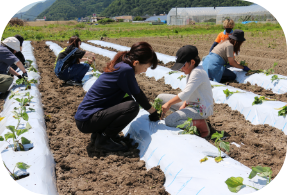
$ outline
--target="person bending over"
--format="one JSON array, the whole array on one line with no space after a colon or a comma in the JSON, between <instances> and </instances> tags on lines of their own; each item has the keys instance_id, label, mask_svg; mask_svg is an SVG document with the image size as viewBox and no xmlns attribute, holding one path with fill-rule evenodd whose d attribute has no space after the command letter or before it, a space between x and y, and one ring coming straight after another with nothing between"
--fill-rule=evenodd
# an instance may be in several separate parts
<instances>
[{"instance_id":1,"label":"person bending over","mask_svg":"<svg viewBox=\"0 0 287 195\"><path fill-rule=\"evenodd\" d=\"M149 118L152 121L160 120L156 110L151 105L143 92L139 87L135 75L148 71L147 68L155 69L157 66L157 57L151 46L145 42L140 42L135 44L131 47L130 51L118 52L112 61L108 62L104 72L96 81L89 90L79 106L75 116L77 128L84 133L92 133L91 138L92 142L94 142L96 149L101 149L109 151L124 151L128 149L126 145L116 142L115 138L117 137L119 132L123 130L137 115L139 111L139 105L150 113ZM129 94L129 97L124 98L125 94ZM135 99L131 98L132 95Z\"/></svg>"},{"instance_id":2,"label":"person bending over","mask_svg":"<svg viewBox=\"0 0 287 195\"><path fill-rule=\"evenodd\" d=\"M18 77L18 78L22 78L22 77L23 76L28 77L27 73L23 65L19 59L14 55L15 53L20 51L20 44L19 40L14 37L9 37L7 38L1 42L0 49L0 93L5 93L9 88L13 81L13 77L9 76L11 75L6 75L9 73ZM12 67L11 69L11 64L14 64L22 70L23 74L21 75L16 72Z\"/></svg>"},{"instance_id":3,"label":"person bending over","mask_svg":"<svg viewBox=\"0 0 287 195\"><path fill-rule=\"evenodd\" d=\"M198 66L200 62L200 59L198 55L198 51L196 47L191 45L187 45L182 47L178 50L176 54L177 58L175 65L170 69L175 70L182 70L187 76L185 89L177 95L169 94L161 94L157 97L163 100L162 110L163 112L163 117L169 109L175 112L165 118L165 125L172 127L177 127L177 125L183 124L188 118L192 118L193 126L197 127L201 137L206 137L210 135L210 131L205 119L213 114L213 98L211 86L210 81L207 74L202 67L203 66Z\"/></svg>"},{"instance_id":4,"label":"person bending over","mask_svg":"<svg viewBox=\"0 0 287 195\"><path fill-rule=\"evenodd\" d=\"M15 35L14 37L18 39L20 43L20 51L16 52L14 55L20 60L23 65L25 65L25 58L21 51L22 51L22 47L24 40L24 38L20 35ZM14 64L12 64L11 67L12 68L16 71L18 67Z\"/></svg>"},{"instance_id":5,"label":"person bending over","mask_svg":"<svg viewBox=\"0 0 287 195\"><path fill-rule=\"evenodd\" d=\"M240 50L242 43L246 40L244 37L244 32L241 30L234 30L233 34L229 36L226 40L216 46L209 54L204 60L202 65L204 69L207 73L210 79L210 80L223 83L225 82L232 81L236 79L236 74L231 71L224 66L229 61L229 65L237 68L242 69L247 72L250 70L247 66L243 66L236 62L234 58L234 53L238 54Z\"/></svg>"},{"instance_id":6,"label":"person bending over","mask_svg":"<svg viewBox=\"0 0 287 195\"><path fill-rule=\"evenodd\" d=\"M86 52L79 49L81 44L81 41L79 37L75 36L74 36L69 39L69 45L60 52L56 60L54 72L59 79L63 80L69 85L73 85L82 86L82 80L85 75L88 71L90 66L88 65L92 63L92 60L84 58L83 58L86 53ZM87 59L89 64L85 63L80 63L80 61L86 61Z\"/></svg>"}]
</instances>

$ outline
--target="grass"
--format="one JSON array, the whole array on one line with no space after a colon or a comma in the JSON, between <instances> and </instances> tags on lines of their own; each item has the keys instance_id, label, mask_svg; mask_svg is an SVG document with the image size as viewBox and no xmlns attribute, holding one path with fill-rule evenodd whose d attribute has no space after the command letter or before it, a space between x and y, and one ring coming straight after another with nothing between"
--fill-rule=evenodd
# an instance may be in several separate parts
<instances>
[{"instance_id":1,"label":"grass","mask_svg":"<svg viewBox=\"0 0 287 195\"><path fill-rule=\"evenodd\" d=\"M90 25L82 23L74 24L66 25L68 24L52 24L44 26L20 26L14 27L7 25L5 29L3 34L2 39L19 34L23 36L25 40L66 40L74 35L80 36L82 40L95 39L99 39L106 36L111 38L128 37L146 37L150 36L154 37L159 36L171 36L178 35L182 37L184 35L189 35L198 34L202 35L209 34L216 34L222 31L223 29L222 25L216 25L213 23L205 23L193 25L180 26L160 25L152 25L148 23L123 23L116 23L101 25ZM246 32L252 32L254 37L259 36L269 36L268 31L273 30L283 31L279 24L264 23L266 24L260 23L257 24L253 23L249 24L236 24L235 29L240 29Z\"/></svg>"}]
</instances>

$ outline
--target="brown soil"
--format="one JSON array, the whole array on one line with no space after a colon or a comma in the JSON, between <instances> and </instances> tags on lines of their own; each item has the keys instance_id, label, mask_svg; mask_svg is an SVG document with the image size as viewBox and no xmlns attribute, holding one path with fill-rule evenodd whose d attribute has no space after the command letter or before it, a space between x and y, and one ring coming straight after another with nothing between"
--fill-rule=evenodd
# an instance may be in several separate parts
<instances>
[{"instance_id":1,"label":"brown soil","mask_svg":"<svg viewBox=\"0 0 287 195\"><path fill-rule=\"evenodd\" d=\"M208 123L211 129L211 134L217 131L225 130L226 141L233 142L242 145L239 149L235 145L231 145L230 152L227 152L228 155L236 160L249 167L260 165L263 166L267 166L271 168L273 172L272 176L273 178L277 175L281 168L285 159L286 151L286 146L287 136L279 129L266 125L253 125L248 121L245 118L240 112L231 110L231 108L226 104L214 104L214 115L208 118ZM165 84L163 78L157 81L153 78L146 77L144 73L136 77L140 86L151 102L158 94L163 93L177 94L182 90L178 89L174 90L171 86ZM109 60L109 58L100 55L96 55L97 62L96 63L98 68L101 69ZM210 143L214 144L214 140L210 140L210 136L208 139Z\"/></svg>"},{"instance_id":2,"label":"brown soil","mask_svg":"<svg viewBox=\"0 0 287 195\"><path fill-rule=\"evenodd\" d=\"M259 32L253 33L245 33L246 39L241 48L240 55L236 59L237 61L246 60L250 69L266 69L271 68L274 62L278 62L278 66L275 69L275 73L283 75L287 75L287 59L286 40L283 31L271 31L266 33ZM199 55L201 58L209 53L209 50L217 35L218 34L211 34L207 35L190 35L186 36L154 37L132 38L117 38L117 39L105 37L103 40L104 41L110 42L130 47L133 43L140 41L145 41L151 44L155 51L169 55L175 56L178 49L184 45L190 44L196 46L199 51Z\"/></svg>"},{"instance_id":3,"label":"brown soil","mask_svg":"<svg viewBox=\"0 0 287 195\"><path fill-rule=\"evenodd\" d=\"M47 129L47 133L49 140L49 145L54 156L56 164L56 171L57 187L59 194L160 194L168 194L164 189L165 175L157 166L147 171L145 167L145 162L140 160L137 145L131 146L128 152L116 152L108 153L96 151L90 141L90 135L81 133L77 128L74 119L77 108L83 99L85 93L81 87L73 86L67 86L54 75L53 66L56 57L43 40L40 42L32 42L34 49L34 54L42 77L39 89L42 95L42 101L44 110ZM121 137L121 139L130 145L131 139Z\"/></svg>"}]
</instances>

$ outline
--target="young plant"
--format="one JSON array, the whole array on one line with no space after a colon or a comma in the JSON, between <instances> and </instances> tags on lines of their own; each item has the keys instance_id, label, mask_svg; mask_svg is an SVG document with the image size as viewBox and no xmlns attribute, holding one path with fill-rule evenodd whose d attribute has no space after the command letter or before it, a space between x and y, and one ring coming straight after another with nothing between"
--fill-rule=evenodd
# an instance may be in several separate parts
<instances>
[{"instance_id":1,"label":"young plant","mask_svg":"<svg viewBox=\"0 0 287 195\"><path fill-rule=\"evenodd\" d=\"M265 96L259 96L261 97L256 96L255 98L254 96L254 102L253 100L252 106L256 104L260 104L264 102L262 101L275 101L275 99L266 98Z\"/></svg>"},{"instance_id":2,"label":"young plant","mask_svg":"<svg viewBox=\"0 0 287 195\"><path fill-rule=\"evenodd\" d=\"M9 99L11 99L15 96L21 95L20 94L15 92L11 90L11 96L10 94Z\"/></svg>"},{"instance_id":3,"label":"young plant","mask_svg":"<svg viewBox=\"0 0 287 195\"><path fill-rule=\"evenodd\" d=\"M156 109L158 114L159 114L160 117L162 113L162 101L164 101L158 98L156 98L152 104L151 104L153 108L155 108Z\"/></svg>"},{"instance_id":4,"label":"young plant","mask_svg":"<svg viewBox=\"0 0 287 195\"><path fill-rule=\"evenodd\" d=\"M188 120L187 120L182 124L177 126L177 128L185 129L183 130L185 131L178 133L181 134L190 134L199 135L198 131L196 126L192 126L192 118L188 118Z\"/></svg>"},{"instance_id":5,"label":"young plant","mask_svg":"<svg viewBox=\"0 0 287 195\"><path fill-rule=\"evenodd\" d=\"M215 159L215 160L217 163L223 160L221 156L221 149L219 148L222 148L226 150L228 153L230 149L230 145L229 142L222 141L221 138L223 138L224 134L224 131L221 131L221 133L215 132L217 133L212 134L211 139L215 139L215 145L218 149L219 154Z\"/></svg>"},{"instance_id":6,"label":"young plant","mask_svg":"<svg viewBox=\"0 0 287 195\"><path fill-rule=\"evenodd\" d=\"M226 85L211 85L212 88L217 87L221 87Z\"/></svg>"},{"instance_id":7,"label":"young plant","mask_svg":"<svg viewBox=\"0 0 287 195\"><path fill-rule=\"evenodd\" d=\"M27 70L28 70L28 72L32 71L35 72L39 72L36 70L37 69L32 66L30 66Z\"/></svg>"},{"instance_id":8,"label":"young plant","mask_svg":"<svg viewBox=\"0 0 287 195\"><path fill-rule=\"evenodd\" d=\"M256 188L255 187L244 184L243 183L243 178L241 177L230 177L224 182L227 184L228 188L231 192L237 193L244 185L252 188L256 190L260 190ZM248 178L251 179L255 177L257 175L266 179L267 179L267 185L271 182L271 178L272 172L270 168L269 167L265 167L257 166L256 167L252 167L252 170Z\"/></svg>"},{"instance_id":9,"label":"young plant","mask_svg":"<svg viewBox=\"0 0 287 195\"><path fill-rule=\"evenodd\" d=\"M223 91L226 96L226 98L230 96L235 93L245 93L243 92L239 92L238 90L234 92L232 92L227 89L225 90L223 90Z\"/></svg>"},{"instance_id":10,"label":"young plant","mask_svg":"<svg viewBox=\"0 0 287 195\"><path fill-rule=\"evenodd\" d=\"M200 163L207 161L208 159L209 158L205 157L204 158L200 160Z\"/></svg>"},{"instance_id":11,"label":"young plant","mask_svg":"<svg viewBox=\"0 0 287 195\"><path fill-rule=\"evenodd\" d=\"M284 79L285 81L285 78L279 78L278 75L273 75L271 78L271 80L272 82L277 80L278 82L280 79Z\"/></svg>"},{"instance_id":12,"label":"young plant","mask_svg":"<svg viewBox=\"0 0 287 195\"><path fill-rule=\"evenodd\" d=\"M269 75L274 73L274 69L278 64L279 63L275 62L272 68L270 68L266 70L261 69L257 70L250 70L244 75L248 76L256 73L263 73L267 76L269 76Z\"/></svg>"},{"instance_id":13,"label":"young plant","mask_svg":"<svg viewBox=\"0 0 287 195\"><path fill-rule=\"evenodd\" d=\"M179 72L180 71L171 71L167 73L170 75L171 75L171 74Z\"/></svg>"},{"instance_id":14,"label":"young plant","mask_svg":"<svg viewBox=\"0 0 287 195\"><path fill-rule=\"evenodd\" d=\"M20 162L16 163L15 168L14 166L13 172L10 171L4 162L3 163L5 167L8 171L9 172L11 177L15 180L17 180L19 178L15 173L15 171L14 173L16 167L20 169L26 169L30 168L30 165L24 164L26 163Z\"/></svg>"},{"instance_id":15,"label":"young plant","mask_svg":"<svg viewBox=\"0 0 287 195\"><path fill-rule=\"evenodd\" d=\"M98 73L93 73L93 76L97 78L100 78L98 77L102 74Z\"/></svg>"},{"instance_id":16,"label":"young plant","mask_svg":"<svg viewBox=\"0 0 287 195\"><path fill-rule=\"evenodd\" d=\"M33 83L37 83L37 80L33 79L32 78L29 82L26 78L20 78L22 79L17 79L16 82L17 86L18 85L24 84L26 86L25 90L30 89L31 89L31 84Z\"/></svg>"},{"instance_id":17,"label":"young plant","mask_svg":"<svg viewBox=\"0 0 287 195\"><path fill-rule=\"evenodd\" d=\"M33 62L32 60L26 60L24 66L26 67L24 68L29 68Z\"/></svg>"},{"instance_id":18,"label":"young plant","mask_svg":"<svg viewBox=\"0 0 287 195\"><path fill-rule=\"evenodd\" d=\"M186 75L182 75L176 79L183 80L181 79L186 78Z\"/></svg>"},{"instance_id":19,"label":"young plant","mask_svg":"<svg viewBox=\"0 0 287 195\"><path fill-rule=\"evenodd\" d=\"M276 108L276 110L280 110L278 112L278 116L284 116L285 117L287 113L287 105L284 106L280 108Z\"/></svg>"},{"instance_id":20,"label":"young plant","mask_svg":"<svg viewBox=\"0 0 287 195\"><path fill-rule=\"evenodd\" d=\"M242 61L240 61L240 65L245 66L247 66L249 64L245 62L247 61L244 60Z\"/></svg>"}]
</instances>

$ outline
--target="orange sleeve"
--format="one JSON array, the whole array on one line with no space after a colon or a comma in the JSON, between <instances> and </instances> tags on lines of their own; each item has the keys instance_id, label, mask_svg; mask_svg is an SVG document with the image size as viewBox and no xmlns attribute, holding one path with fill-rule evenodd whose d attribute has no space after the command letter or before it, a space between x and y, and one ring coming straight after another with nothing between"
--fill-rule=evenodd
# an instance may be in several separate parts
<instances>
[{"instance_id":1,"label":"orange sleeve","mask_svg":"<svg viewBox=\"0 0 287 195\"><path fill-rule=\"evenodd\" d=\"M215 40L215 42L220 43L221 41L221 37L222 31L221 34L220 32Z\"/></svg>"}]
</instances>

